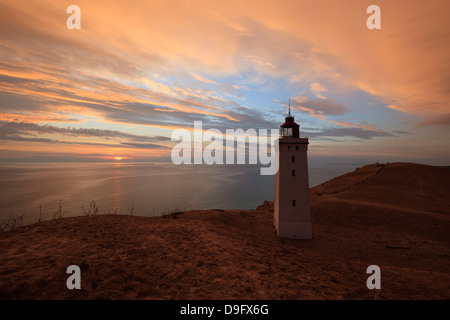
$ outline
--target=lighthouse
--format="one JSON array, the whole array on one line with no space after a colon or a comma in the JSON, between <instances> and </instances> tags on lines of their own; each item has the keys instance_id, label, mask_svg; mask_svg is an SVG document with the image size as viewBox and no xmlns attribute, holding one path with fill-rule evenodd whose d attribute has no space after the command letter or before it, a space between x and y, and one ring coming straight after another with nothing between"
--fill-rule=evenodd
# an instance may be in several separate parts
<instances>
[{"instance_id":1,"label":"lighthouse","mask_svg":"<svg viewBox=\"0 0 450 320\"><path fill-rule=\"evenodd\" d=\"M277 158L278 164L278 171L275 176L274 222L278 236L282 238L305 239L312 239L312 231L310 209L308 170L307 153L309 143L307 138L300 138L300 126L294 122L294 118L291 114L289 105L289 114L285 119L285 123L280 126L279 150Z\"/></svg>"}]
</instances>

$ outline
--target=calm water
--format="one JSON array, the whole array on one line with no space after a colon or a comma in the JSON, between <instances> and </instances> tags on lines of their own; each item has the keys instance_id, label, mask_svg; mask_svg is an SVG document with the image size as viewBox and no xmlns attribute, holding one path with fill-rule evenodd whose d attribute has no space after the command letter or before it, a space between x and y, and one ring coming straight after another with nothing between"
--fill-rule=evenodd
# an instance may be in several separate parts
<instances>
[{"instance_id":1,"label":"calm water","mask_svg":"<svg viewBox=\"0 0 450 320\"><path fill-rule=\"evenodd\" d=\"M0 164L0 222L9 218L11 214L18 216L24 214L23 224L35 223L39 218L39 207L42 207L42 217L46 220L51 219L61 200L64 217L83 215L82 206L88 208L91 200L95 200L100 212L130 213L132 206L134 215L159 215L171 210L204 209L254 209L265 200L273 200L274 176L261 176L259 165L252 166L246 165L186 165L176 166L170 163L125 163L51 163L39 164ZM354 164L341 165L319 164L310 163L309 172L311 187L357 168Z\"/></svg>"}]
</instances>

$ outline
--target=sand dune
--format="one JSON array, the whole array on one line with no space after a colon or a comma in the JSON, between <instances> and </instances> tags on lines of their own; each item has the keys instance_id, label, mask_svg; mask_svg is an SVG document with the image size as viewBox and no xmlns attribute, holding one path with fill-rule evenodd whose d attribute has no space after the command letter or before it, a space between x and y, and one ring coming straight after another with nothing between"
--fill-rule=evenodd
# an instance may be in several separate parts
<instances>
[{"instance_id":1,"label":"sand dune","mask_svg":"<svg viewBox=\"0 0 450 320\"><path fill-rule=\"evenodd\" d=\"M314 238L310 241L278 239L273 226L273 203L267 201L256 210L214 210L190 211L164 217L144 217L117 215L99 215L47 221L0 233L0 298L5 299L450 299L450 196L450 169L403 163L385 165L369 165L311 189L311 204ZM80 265L82 272L82 290L67 290L65 269L72 264ZM366 286L366 268L374 264L381 267L382 290L368 290Z\"/></svg>"}]
</instances>

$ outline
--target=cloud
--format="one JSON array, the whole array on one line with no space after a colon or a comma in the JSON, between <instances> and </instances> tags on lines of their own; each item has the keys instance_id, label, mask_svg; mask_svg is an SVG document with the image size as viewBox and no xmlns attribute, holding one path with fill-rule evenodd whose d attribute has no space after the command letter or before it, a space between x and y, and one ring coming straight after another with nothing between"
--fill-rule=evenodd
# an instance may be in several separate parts
<instances>
[{"instance_id":1,"label":"cloud","mask_svg":"<svg viewBox=\"0 0 450 320\"><path fill-rule=\"evenodd\" d=\"M218 83L214 81L201 76L192 72L191 71L191 75L196 79L199 81L209 84L219 85L218 84Z\"/></svg>"},{"instance_id":2,"label":"cloud","mask_svg":"<svg viewBox=\"0 0 450 320\"><path fill-rule=\"evenodd\" d=\"M319 83L315 82L316 83L312 83L310 86L311 91L316 95L316 97L323 99L326 99L326 97L321 94L324 92L326 92L326 90L325 86Z\"/></svg>"},{"instance_id":3,"label":"cloud","mask_svg":"<svg viewBox=\"0 0 450 320\"><path fill-rule=\"evenodd\" d=\"M366 130L373 131L382 131L372 126L374 125L364 124L356 124L351 122L339 121L332 121L330 120L327 122L337 124L341 126L348 127L358 127Z\"/></svg>"},{"instance_id":4,"label":"cloud","mask_svg":"<svg viewBox=\"0 0 450 320\"><path fill-rule=\"evenodd\" d=\"M352 1L285 1L275 6L273 2L243 1L212 2L197 6L184 1L172 2L136 1L132 7L122 2L93 1L79 1L79 6L83 8L83 28L78 32L69 32L63 22L64 6L48 0L41 0L38 5L29 3L25 9L21 4L2 1L1 19L2 38L8 45L4 46L8 62L17 54L33 56L45 64L53 63L83 73L91 69L103 76L120 76L134 79L148 76L146 69L169 76L180 69L188 70L206 83L211 82L206 75L237 75L247 67L261 74L296 79L304 83L320 84L320 78L339 83L339 86L354 89L358 88L378 97L388 105L407 112L422 115L441 114L446 111L445 103L449 100L448 80L450 76L448 56L450 45L448 41L449 22L445 13L449 8L448 1L434 1L428 4L380 0L378 5L390 14L383 16L383 29L374 33L365 27L365 7ZM321 98L323 91L313 90ZM252 73L244 73L250 80Z\"/></svg>"},{"instance_id":5,"label":"cloud","mask_svg":"<svg viewBox=\"0 0 450 320\"><path fill-rule=\"evenodd\" d=\"M305 100L302 98L296 97L291 105L292 105L294 109L307 112L313 117L317 118L321 120L325 120L327 115L340 115L348 112L348 108L345 106L331 99L311 100Z\"/></svg>"},{"instance_id":6,"label":"cloud","mask_svg":"<svg viewBox=\"0 0 450 320\"><path fill-rule=\"evenodd\" d=\"M440 126L450 128L450 113L432 117L425 118L418 123L418 126L422 127L425 126Z\"/></svg>"},{"instance_id":7,"label":"cloud","mask_svg":"<svg viewBox=\"0 0 450 320\"><path fill-rule=\"evenodd\" d=\"M123 142L119 144L107 143L92 142L76 141L71 141L54 139L40 138L25 137L15 136L7 136L5 137L0 137L1 140L4 140L20 142L26 142L52 144L61 144L83 146L105 147L112 148L116 147L125 148L148 149L170 149L169 147L161 145L146 143L148 144L140 143L131 143Z\"/></svg>"},{"instance_id":8,"label":"cloud","mask_svg":"<svg viewBox=\"0 0 450 320\"><path fill-rule=\"evenodd\" d=\"M47 125L40 125L32 123L20 122L12 122L0 121L0 139L16 140L20 139L22 141L32 141L49 142L55 140L48 139L24 138L23 135L32 135L30 136L56 134L61 136L74 137L85 137L92 138L90 137L103 138L109 140L110 138L129 139L135 141L169 142L171 139L167 137L159 136L150 137L144 136L140 136L113 130L107 130L87 128L70 128L72 127L63 128Z\"/></svg>"},{"instance_id":9,"label":"cloud","mask_svg":"<svg viewBox=\"0 0 450 320\"><path fill-rule=\"evenodd\" d=\"M105 117L122 114L124 122L128 118L132 118L138 116L135 112L140 110L145 111L145 118L153 118L157 122L159 118L164 117L164 113L172 113L170 117L174 117L173 111L191 117L196 114L198 119L206 115L221 118L233 121L237 121L223 105L234 106L235 102L222 97L215 92L198 89L185 89L178 87L170 88L166 85L153 81L144 81L146 88L113 82L109 80L85 75L75 76L69 79L54 73L52 81L43 81L30 79L24 74L24 78L20 78L17 70L10 66L10 73L18 77L8 77L21 84L14 87L11 81L4 82L3 91L9 85L8 92L1 92L4 98L0 103L0 110L11 112L21 110L28 113L37 111L41 113L47 109L49 113L67 112L65 105L70 104L72 113L77 107L85 116L87 112L93 115L102 113ZM113 121L121 121L116 116ZM28 114L27 116L36 116L36 114Z\"/></svg>"},{"instance_id":10,"label":"cloud","mask_svg":"<svg viewBox=\"0 0 450 320\"><path fill-rule=\"evenodd\" d=\"M141 149L169 149L169 147L165 146L148 143L136 143L126 142L122 142L121 145L129 146L134 147Z\"/></svg>"},{"instance_id":11,"label":"cloud","mask_svg":"<svg viewBox=\"0 0 450 320\"><path fill-rule=\"evenodd\" d=\"M382 10L383 30L369 31L365 25L365 5L354 1L308 1L286 0L280 1L237 0L201 2L191 1L134 1L132 7L123 1L76 1L82 9L82 29L75 32L67 30L65 23L67 4L50 0L31 1L26 3L0 0L0 119L9 122L30 122L55 124L45 129L36 127L8 128L18 130L16 135L4 133L11 139L43 139L62 141L92 139L101 144L106 139L128 143L159 143L151 140L139 140L137 132L145 125L153 135L168 135L171 129L191 126L195 119L217 128L273 128L277 107L269 111L262 106L280 95L309 91L316 96L295 100L292 107L306 113L308 121L323 120L317 122L319 129L329 117L352 113L352 122L335 120L329 121L344 128L324 129L324 133L371 138L390 134L376 129L385 121L407 131L414 131L391 116L401 110L402 117L417 116L419 126L448 127L448 102L450 98L450 81L449 2L437 0L430 3L377 0ZM375 113L367 100L378 102L373 126L363 122ZM85 129L69 130L67 123L86 123ZM354 97L363 92L366 96L365 101L354 103ZM122 135L106 129L123 125ZM106 131L90 131L90 123ZM441 144L445 146L448 139L443 137Z\"/></svg>"},{"instance_id":12,"label":"cloud","mask_svg":"<svg viewBox=\"0 0 450 320\"><path fill-rule=\"evenodd\" d=\"M302 132L307 136L314 138L333 137L352 137L367 140L378 137L396 137L391 133L382 131L378 131L366 130L362 128L326 128L319 131L307 131L303 130Z\"/></svg>"}]
</instances>

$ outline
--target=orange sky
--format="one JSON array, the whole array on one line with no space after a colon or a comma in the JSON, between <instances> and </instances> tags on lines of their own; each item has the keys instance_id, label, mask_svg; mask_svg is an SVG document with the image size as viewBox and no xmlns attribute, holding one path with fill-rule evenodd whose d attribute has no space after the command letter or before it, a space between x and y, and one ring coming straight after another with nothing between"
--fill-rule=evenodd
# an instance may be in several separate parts
<instances>
[{"instance_id":1,"label":"orange sky","mask_svg":"<svg viewBox=\"0 0 450 320\"><path fill-rule=\"evenodd\" d=\"M310 154L323 157L339 155L344 158L362 157L376 161L417 161L425 163L448 164L450 129L450 44L449 1L231 1L123 1L51 1L47 0L13 1L0 0L0 140L0 161L110 159L120 156L132 160L167 160L173 144L170 140L172 130L180 127L191 128L195 120L203 120L204 126L223 130L230 128L277 128L283 121L287 100L291 97L294 116L301 125L303 134L311 137ZM68 30L66 7L76 3L81 9L81 30ZM381 30L368 30L366 8L374 3L381 8Z\"/></svg>"}]
</instances>

